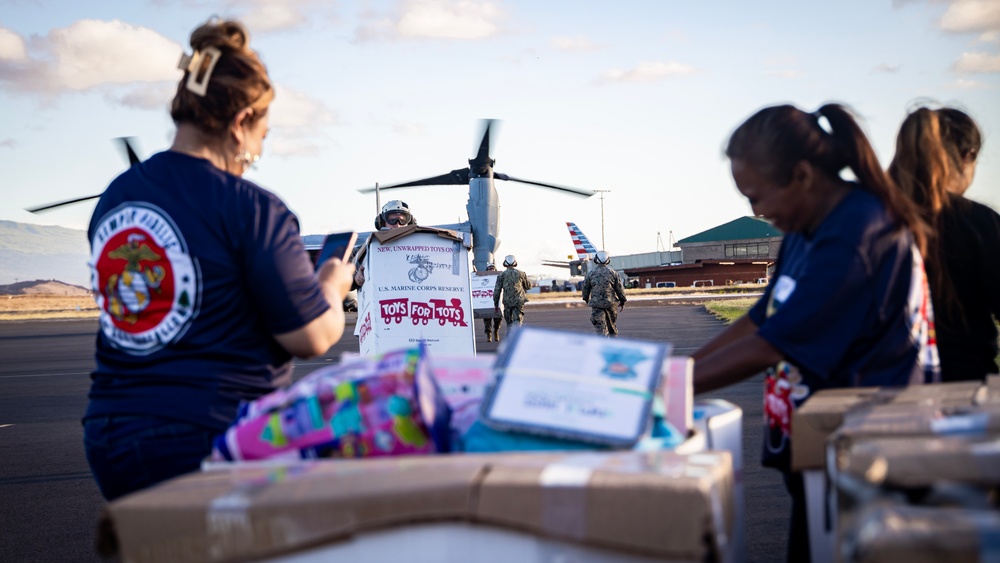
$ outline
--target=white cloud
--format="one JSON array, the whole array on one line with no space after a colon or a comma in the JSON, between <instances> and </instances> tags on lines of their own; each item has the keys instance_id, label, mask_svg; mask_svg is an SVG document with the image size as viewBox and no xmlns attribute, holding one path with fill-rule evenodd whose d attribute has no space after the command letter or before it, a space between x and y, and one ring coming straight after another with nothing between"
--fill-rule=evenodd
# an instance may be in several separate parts
<instances>
[{"instance_id":1,"label":"white cloud","mask_svg":"<svg viewBox=\"0 0 1000 563\"><path fill-rule=\"evenodd\" d=\"M796 78L802 75L801 71L789 70L775 70L771 71L767 71L765 74L768 76L776 78L784 78L788 79L792 78Z\"/></svg>"},{"instance_id":2,"label":"white cloud","mask_svg":"<svg viewBox=\"0 0 1000 563\"><path fill-rule=\"evenodd\" d=\"M873 68L871 72L875 74L895 74L901 69L901 65L891 65L887 63L881 63Z\"/></svg>"},{"instance_id":3,"label":"white cloud","mask_svg":"<svg viewBox=\"0 0 1000 563\"><path fill-rule=\"evenodd\" d=\"M425 129L423 125L417 123L401 120L397 120L393 122L392 128L395 133L410 136L421 136L425 134Z\"/></svg>"},{"instance_id":4,"label":"white cloud","mask_svg":"<svg viewBox=\"0 0 1000 563\"><path fill-rule=\"evenodd\" d=\"M266 156L272 154L279 157L304 156L312 157L318 155L320 151L319 144L309 139L300 137L293 134L287 134L283 133L271 136L265 141L264 154Z\"/></svg>"},{"instance_id":5,"label":"white cloud","mask_svg":"<svg viewBox=\"0 0 1000 563\"><path fill-rule=\"evenodd\" d=\"M954 64L954 71L961 73L1000 73L1000 54L993 54L978 52L973 53L963 53L958 61Z\"/></svg>"},{"instance_id":6,"label":"white cloud","mask_svg":"<svg viewBox=\"0 0 1000 563\"><path fill-rule=\"evenodd\" d=\"M148 110L163 110L169 108L170 103L176 93L177 83L172 81L163 81L159 82L138 84L121 93L107 93L105 98L120 105L130 108Z\"/></svg>"},{"instance_id":7,"label":"white cloud","mask_svg":"<svg viewBox=\"0 0 1000 563\"><path fill-rule=\"evenodd\" d=\"M5 61L23 61L26 57L26 51L23 38L17 34L7 29L0 27L0 60Z\"/></svg>"},{"instance_id":8,"label":"white cloud","mask_svg":"<svg viewBox=\"0 0 1000 563\"><path fill-rule=\"evenodd\" d=\"M325 103L296 90L279 85L275 85L275 98L269 110L269 125L273 128L300 129L314 129L319 125L324 125L335 123L337 118L334 112L327 107Z\"/></svg>"},{"instance_id":9,"label":"white cloud","mask_svg":"<svg viewBox=\"0 0 1000 563\"><path fill-rule=\"evenodd\" d=\"M955 0L949 4L945 13L940 20L940 26L944 31L956 33L981 32L997 31L1000 27L1000 3L996 0Z\"/></svg>"},{"instance_id":10,"label":"white cloud","mask_svg":"<svg viewBox=\"0 0 1000 563\"><path fill-rule=\"evenodd\" d=\"M796 64L798 61L797 57L790 55L780 55L768 58L763 61L763 64L767 66L787 66Z\"/></svg>"},{"instance_id":11,"label":"white cloud","mask_svg":"<svg viewBox=\"0 0 1000 563\"><path fill-rule=\"evenodd\" d=\"M17 140L11 138L7 138L0 141L0 148L15 149L19 144Z\"/></svg>"},{"instance_id":12,"label":"white cloud","mask_svg":"<svg viewBox=\"0 0 1000 563\"><path fill-rule=\"evenodd\" d=\"M975 80L963 79L957 79L952 85L952 87L963 90L976 90L995 89L996 86Z\"/></svg>"},{"instance_id":13,"label":"white cloud","mask_svg":"<svg viewBox=\"0 0 1000 563\"><path fill-rule=\"evenodd\" d=\"M498 3L478 0L409 0L404 13L397 22L397 30L405 37L417 37L470 40L490 37L499 31L498 20L504 15Z\"/></svg>"},{"instance_id":14,"label":"white cloud","mask_svg":"<svg viewBox=\"0 0 1000 563\"><path fill-rule=\"evenodd\" d=\"M0 82L6 82L14 89L23 91L56 94L67 91L81 91L108 85L177 80L180 74L176 67L181 51L181 46L150 29L132 25L120 21L80 20L65 28L52 30L45 36L32 41L30 50L21 61L0 60Z\"/></svg>"},{"instance_id":15,"label":"white cloud","mask_svg":"<svg viewBox=\"0 0 1000 563\"><path fill-rule=\"evenodd\" d=\"M241 16L241 20L251 32L263 32L292 29L299 26L308 21L302 11L302 6L293 2L255 2L252 7Z\"/></svg>"},{"instance_id":16,"label":"white cloud","mask_svg":"<svg viewBox=\"0 0 1000 563\"><path fill-rule=\"evenodd\" d=\"M673 76L692 74L696 71L693 67L675 62L642 62L632 69L624 70L617 69L605 72L601 77L601 81L628 82L647 82L661 80Z\"/></svg>"},{"instance_id":17,"label":"white cloud","mask_svg":"<svg viewBox=\"0 0 1000 563\"><path fill-rule=\"evenodd\" d=\"M989 31L980 35L979 40L986 43L1000 43L1000 31Z\"/></svg>"},{"instance_id":18,"label":"white cloud","mask_svg":"<svg viewBox=\"0 0 1000 563\"><path fill-rule=\"evenodd\" d=\"M362 41L397 38L418 38L464 40L477 40L487 38L498 34L506 13L499 2L486 0L404 0L397 13L387 15L371 12L362 13L361 18L367 22L359 27L354 35L357 40Z\"/></svg>"},{"instance_id":19,"label":"white cloud","mask_svg":"<svg viewBox=\"0 0 1000 563\"><path fill-rule=\"evenodd\" d=\"M82 90L109 83L150 82L179 79L180 72L176 67L181 51L181 46L150 29L132 25L119 21L81 20L64 29L53 30L46 40L56 60L52 73L57 85L73 90Z\"/></svg>"},{"instance_id":20,"label":"white cloud","mask_svg":"<svg viewBox=\"0 0 1000 563\"><path fill-rule=\"evenodd\" d=\"M266 152L280 156L316 156L320 151L320 144L318 140L321 136L320 126L338 123L338 116L322 101L311 97L299 91L279 85L275 85L275 98L269 110L269 125L272 131L268 138Z\"/></svg>"},{"instance_id":21,"label":"white cloud","mask_svg":"<svg viewBox=\"0 0 1000 563\"><path fill-rule=\"evenodd\" d=\"M577 36L573 37L554 37L551 41L552 46L558 50L570 52L587 52L599 49L600 47L585 36Z\"/></svg>"}]
</instances>

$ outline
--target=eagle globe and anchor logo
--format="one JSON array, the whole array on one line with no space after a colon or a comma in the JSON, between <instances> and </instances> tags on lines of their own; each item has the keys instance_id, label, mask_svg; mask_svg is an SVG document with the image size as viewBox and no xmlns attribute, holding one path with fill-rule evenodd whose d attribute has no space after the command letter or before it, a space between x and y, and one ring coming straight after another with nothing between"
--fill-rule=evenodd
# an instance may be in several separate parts
<instances>
[{"instance_id":1,"label":"eagle globe and anchor logo","mask_svg":"<svg viewBox=\"0 0 1000 563\"><path fill-rule=\"evenodd\" d=\"M182 333L196 314L198 280L196 270L184 242L172 221L159 209L132 204L113 210L103 218L95 231L93 246L93 286L101 313L101 325L104 335L121 348L135 354L148 354L160 349Z\"/></svg>"}]
</instances>

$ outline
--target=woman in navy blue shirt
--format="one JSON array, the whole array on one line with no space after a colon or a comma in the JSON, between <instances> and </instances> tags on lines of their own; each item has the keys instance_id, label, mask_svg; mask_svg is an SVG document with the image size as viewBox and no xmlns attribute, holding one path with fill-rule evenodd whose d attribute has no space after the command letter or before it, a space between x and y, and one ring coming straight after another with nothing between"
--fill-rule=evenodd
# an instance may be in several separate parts
<instances>
[{"instance_id":1,"label":"woman in navy blue shirt","mask_svg":"<svg viewBox=\"0 0 1000 563\"><path fill-rule=\"evenodd\" d=\"M349 290L354 267L331 259L316 273L303 247L297 219L277 196L242 178L245 169L260 158L273 91L265 66L249 47L247 31L237 22L211 20L191 33L192 55L181 57L184 73L170 108L177 129L172 148L134 166L114 180L100 198L90 223L92 285L101 312L89 406L83 420L86 455L102 493L109 500L192 470L211 452L212 439L234 420L240 400L251 400L291 381L291 358L322 355L343 335L343 297Z\"/></svg>"},{"instance_id":2,"label":"woman in navy blue shirt","mask_svg":"<svg viewBox=\"0 0 1000 563\"><path fill-rule=\"evenodd\" d=\"M699 393L726 386L765 371L765 441L762 463L783 470L794 502L789 547L789 561L809 561L801 476L790 472L791 413L817 389L856 386L886 386L919 383L937 378L937 360L932 338L933 319L921 255L925 229L912 205L887 177L854 117L842 106L829 104L810 114L789 105L764 108L740 125L731 136L726 151L737 188L747 198L755 214L764 217L785 232L771 284L752 310L695 353L695 392ZM849 168L856 180L843 179L841 172Z\"/></svg>"}]
</instances>

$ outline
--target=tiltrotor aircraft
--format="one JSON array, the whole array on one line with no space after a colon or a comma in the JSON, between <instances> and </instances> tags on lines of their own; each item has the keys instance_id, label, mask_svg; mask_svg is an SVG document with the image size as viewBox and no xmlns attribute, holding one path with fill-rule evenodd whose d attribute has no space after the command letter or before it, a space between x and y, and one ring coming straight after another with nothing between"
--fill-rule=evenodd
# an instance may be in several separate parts
<instances>
[{"instance_id":1,"label":"tiltrotor aircraft","mask_svg":"<svg viewBox=\"0 0 1000 563\"><path fill-rule=\"evenodd\" d=\"M412 181L358 190L363 193L420 186L447 185L469 185L469 197L466 207L469 219L466 223L440 226L471 232L473 236L473 263L476 271L484 271L488 263L495 263L494 256L500 244L499 231L499 199L494 184L494 179L523 183L552 189L586 197L594 195L593 191L522 179L494 171L495 160L491 153L492 142L498 125L496 120L488 119L481 122L483 132L475 157L469 160L469 167L453 170L445 174Z\"/></svg>"}]
</instances>

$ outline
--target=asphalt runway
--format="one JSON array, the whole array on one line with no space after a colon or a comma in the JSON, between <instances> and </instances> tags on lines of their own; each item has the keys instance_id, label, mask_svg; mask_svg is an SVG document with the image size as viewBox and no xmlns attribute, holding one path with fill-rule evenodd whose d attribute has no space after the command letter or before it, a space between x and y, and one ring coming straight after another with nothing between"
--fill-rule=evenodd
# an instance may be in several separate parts
<instances>
[{"instance_id":1,"label":"asphalt runway","mask_svg":"<svg viewBox=\"0 0 1000 563\"><path fill-rule=\"evenodd\" d=\"M96 523L104 501L92 479L84 456L80 419L86 407L97 320L0 322L0 562L104 561L93 549ZM747 558L750 562L783 561L790 504L778 472L759 467L762 428L761 375L704 397L728 400L743 409ZM633 303L618 317L621 336L672 341L675 354L688 355L720 331L724 325L697 305L668 305L653 300ZM528 305L525 324L570 330L591 331L588 308L566 304ZM297 378L338 359L342 351L357 351L357 339L348 335L324 357L295 363ZM486 343L481 321L476 321L477 350L488 352L495 351L497 343ZM351 327L355 316L348 315Z\"/></svg>"}]
</instances>

